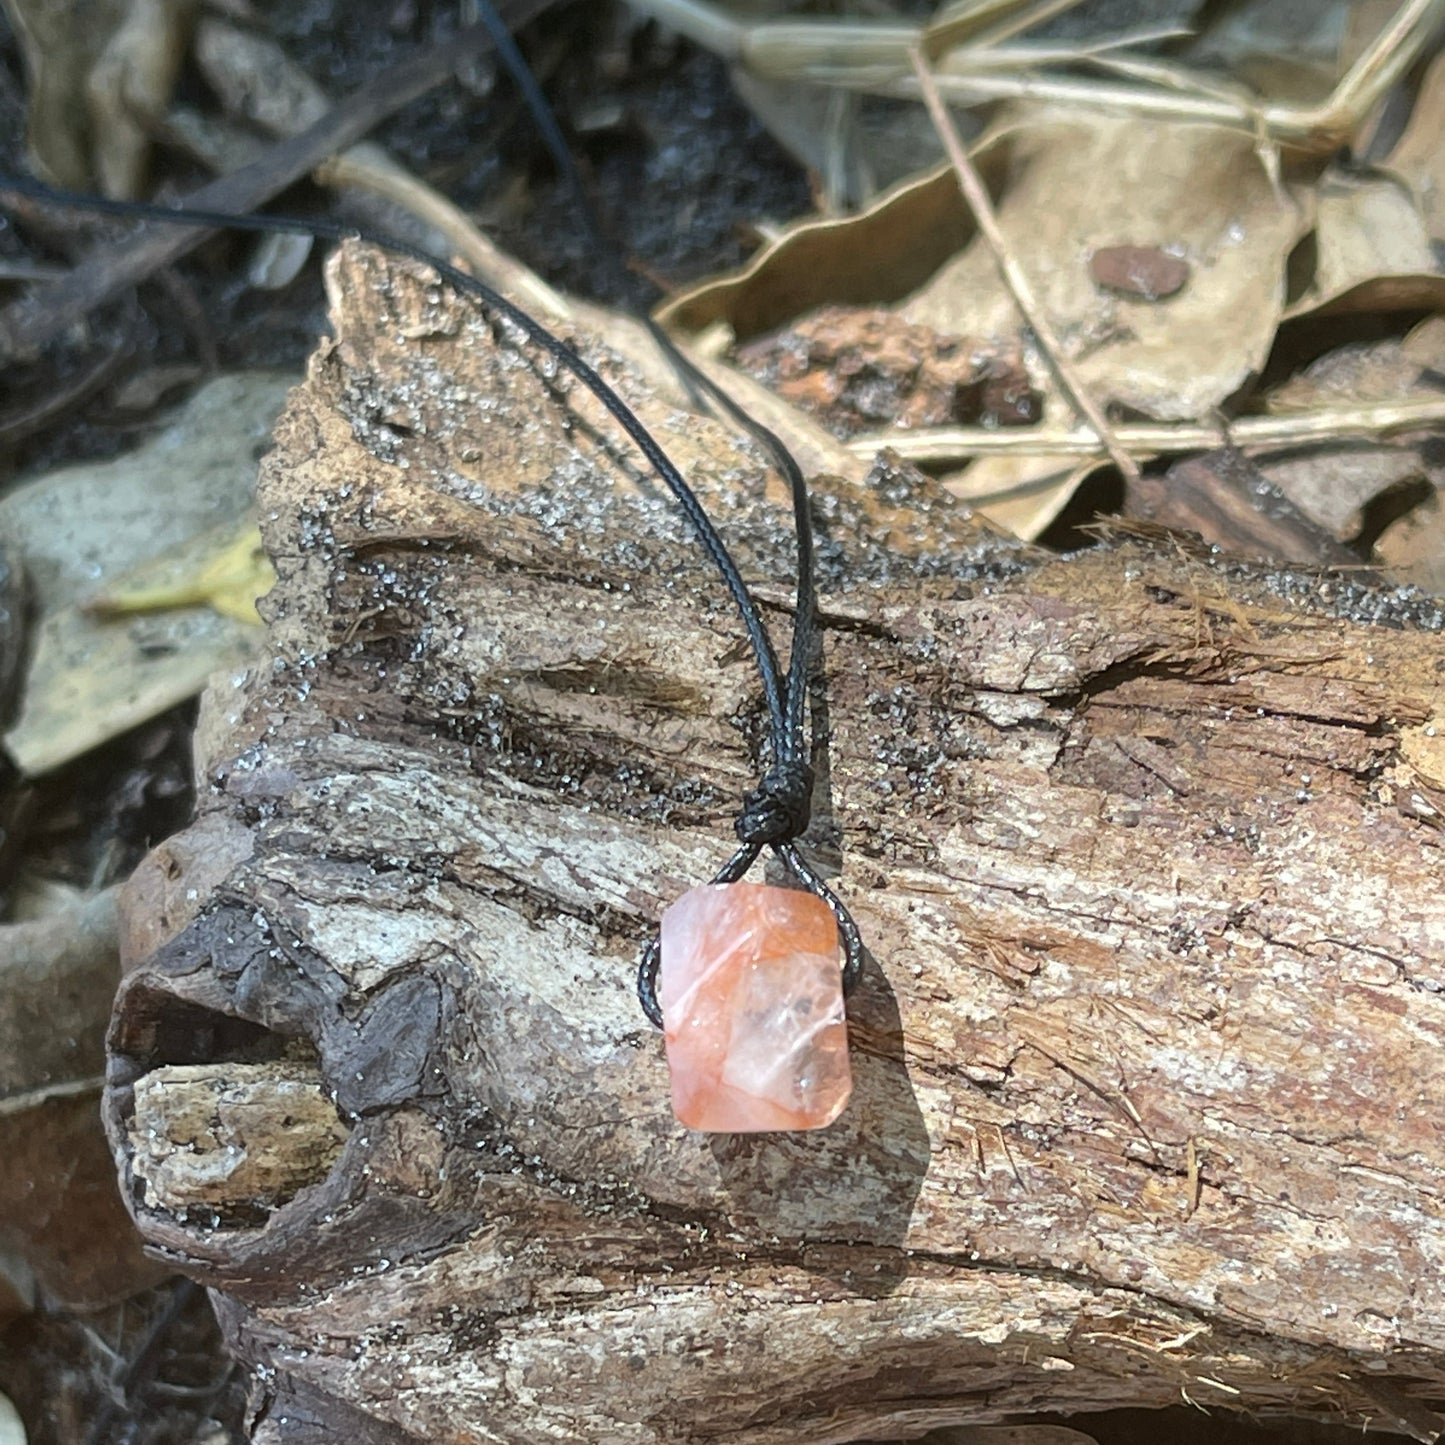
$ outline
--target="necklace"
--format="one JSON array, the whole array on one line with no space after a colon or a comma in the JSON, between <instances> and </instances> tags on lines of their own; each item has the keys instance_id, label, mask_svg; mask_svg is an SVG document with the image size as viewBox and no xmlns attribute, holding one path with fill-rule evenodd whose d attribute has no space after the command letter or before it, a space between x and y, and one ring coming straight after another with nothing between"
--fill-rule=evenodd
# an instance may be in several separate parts
<instances>
[{"instance_id":1,"label":"necklace","mask_svg":"<svg viewBox=\"0 0 1445 1445\"><path fill-rule=\"evenodd\" d=\"M522 308L465 271L404 240L369 228L275 215L239 214L113 200L61 192L24 178L0 176L0 190L85 212L197 227L308 235L335 242L354 238L423 263L492 318L502 318L577 378L606 409L668 490L734 603L758 670L769 726L767 766L734 820L738 846L709 883L694 887L664 911L659 931L643 948L637 976L638 1001L649 1020L663 1030L675 1114L689 1128L720 1133L822 1128L838 1117L851 1091L844 999L860 977L864 947L848 910L801 854L796 841L809 827L813 786L806 704L816 642L816 597L809 499L801 469L780 438L756 421L684 356L654 322L648 326L693 393L712 402L759 443L789 485L797 555L796 599L787 670L781 668L771 635L728 549L684 476L622 398L579 354ZM802 888L746 883L742 879L768 848Z\"/></svg>"}]
</instances>

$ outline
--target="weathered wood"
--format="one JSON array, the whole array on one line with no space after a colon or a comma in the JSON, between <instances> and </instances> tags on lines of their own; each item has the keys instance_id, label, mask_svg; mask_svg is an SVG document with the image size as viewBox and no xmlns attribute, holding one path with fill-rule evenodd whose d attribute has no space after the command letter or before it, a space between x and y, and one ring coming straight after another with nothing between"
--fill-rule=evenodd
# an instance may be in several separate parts
<instances>
[{"instance_id":1,"label":"weathered wood","mask_svg":"<svg viewBox=\"0 0 1445 1445\"><path fill-rule=\"evenodd\" d=\"M128 972L112 1027L107 1119L136 1220L162 1257L215 1287L234 1346L256 1369L260 1439L823 1442L910 1435L946 1423L1170 1402L1331 1416L1424 1433L1445 1390L1445 1142L1445 904L1438 886L1445 790L1445 701L1438 607L1352 579L1269 572L1134 541L1060 560L999 545L907 468L879 466L868 485L820 479L826 623L813 855L830 864L874 955L849 1012L857 1090L840 1123L817 1135L728 1137L690 1135L671 1120L660 1046L632 996L636 952L663 905L727 855L730 812L756 772L761 731L756 682L725 600L666 502L567 378L540 375L451 298L361 250L341 258L337 332L294 397L263 475L262 515L281 581L267 603L277 667L212 689L201 726L201 817L138 872L126 902ZM787 513L749 448L659 397L592 337L578 337L688 469L777 616L787 607ZM328 1166L332 1120L275 1111L275 1067L308 1098L333 1098L347 1137ZM231 1093L228 1115L196 1129L196 1087ZM265 1152L264 1167L216 1171L210 1150Z\"/></svg>"}]
</instances>

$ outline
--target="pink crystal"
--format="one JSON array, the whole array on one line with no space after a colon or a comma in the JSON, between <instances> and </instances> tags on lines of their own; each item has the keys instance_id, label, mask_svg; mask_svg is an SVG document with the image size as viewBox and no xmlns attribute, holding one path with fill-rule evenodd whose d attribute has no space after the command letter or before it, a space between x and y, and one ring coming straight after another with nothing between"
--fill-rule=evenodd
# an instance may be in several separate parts
<instances>
[{"instance_id":1,"label":"pink crystal","mask_svg":"<svg viewBox=\"0 0 1445 1445\"><path fill-rule=\"evenodd\" d=\"M660 996L675 1115L688 1128L718 1133L818 1129L835 1120L848 1100L851 1085L837 924L827 905L811 894L766 885L737 883L694 887L664 911L661 928Z\"/></svg>"}]
</instances>

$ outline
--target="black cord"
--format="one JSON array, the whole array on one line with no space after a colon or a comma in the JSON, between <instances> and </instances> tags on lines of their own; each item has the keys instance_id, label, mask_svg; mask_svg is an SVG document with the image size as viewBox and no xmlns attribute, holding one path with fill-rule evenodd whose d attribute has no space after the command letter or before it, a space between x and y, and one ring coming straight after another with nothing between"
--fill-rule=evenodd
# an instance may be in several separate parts
<instances>
[{"instance_id":1,"label":"black cord","mask_svg":"<svg viewBox=\"0 0 1445 1445\"><path fill-rule=\"evenodd\" d=\"M798 561L797 590L788 673L782 674L769 632L730 553L686 479L625 401L578 353L520 307L477 278L408 241L374 228L262 213L240 214L117 200L59 191L27 178L0 175L0 191L90 213L196 227L307 235L334 241L356 239L428 265L459 292L478 300L484 311L503 318L573 374L609 412L667 487L719 574L741 618L759 671L770 727L770 765L757 786L745 798L734 825L741 845L714 878L715 883L737 882L767 846L807 889L827 903L837 919L844 953L843 986L850 991L861 972L864 945L849 912L798 854L793 842L809 826L813 778L805 729L806 694L816 640L816 591L812 531L806 483L798 463L777 435L753 418L685 356L650 317L648 329L695 394L701 391L761 444L790 486ZM663 1022L656 991L661 949L656 935L643 950L636 987L645 1014L659 1028ZM510 65L514 57L530 77L516 47L498 45L499 54ZM526 98L544 101L533 80ZM553 119L549 134L562 141Z\"/></svg>"},{"instance_id":2,"label":"black cord","mask_svg":"<svg viewBox=\"0 0 1445 1445\"><path fill-rule=\"evenodd\" d=\"M489 33L498 57L503 63L522 97L564 182L573 195L585 238L595 253L610 258L611 254L604 242L602 227L555 114L506 23L490 0L473 0L476 17Z\"/></svg>"},{"instance_id":3,"label":"black cord","mask_svg":"<svg viewBox=\"0 0 1445 1445\"><path fill-rule=\"evenodd\" d=\"M622 399L582 357L521 308L483 282L416 245L375 228L269 214L236 214L107 199L56 190L34 181L0 174L0 197L8 192L89 213L214 229L235 229L267 233L303 234L334 241L359 240L429 265L457 290L480 301L484 309L502 316L571 372L592 392L637 446L676 499L693 530L717 568L741 616L756 657L775 738L787 727L784 687L769 634L724 543L686 481L659 444Z\"/></svg>"},{"instance_id":4,"label":"black cord","mask_svg":"<svg viewBox=\"0 0 1445 1445\"><path fill-rule=\"evenodd\" d=\"M786 719L781 734L774 727L771 768L745 800L735 825L742 847L715 876L714 883L735 882L751 867L763 846L770 846L799 881L827 904L837 919L844 946L844 988L851 992L861 972L863 946L856 925L842 904L803 861L791 842L808 828L814 777L809 761L805 724L806 691L816 648L816 590L813 542L807 485L798 462L781 438L750 414L687 357L645 310L642 317L653 339L696 402L713 405L756 440L790 486L797 552L797 588L789 668L784 688ZM477 16L490 32L496 52L520 93L574 201L585 237L594 253L608 260L625 295L629 279L615 246L606 243L603 226L548 101L507 26L490 0L474 0ZM643 950L639 965L638 992L643 1009L657 1026L663 1025L657 987L661 943L655 936Z\"/></svg>"}]
</instances>

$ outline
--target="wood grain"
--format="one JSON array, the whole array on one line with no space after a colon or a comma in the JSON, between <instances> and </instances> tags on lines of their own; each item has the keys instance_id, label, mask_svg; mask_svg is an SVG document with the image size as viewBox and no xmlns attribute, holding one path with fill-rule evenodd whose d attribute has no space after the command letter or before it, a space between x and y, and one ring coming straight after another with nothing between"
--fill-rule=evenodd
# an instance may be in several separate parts
<instances>
[{"instance_id":1,"label":"wood grain","mask_svg":"<svg viewBox=\"0 0 1445 1445\"><path fill-rule=\"evenodd\" d=\"M1170 1402L1378 1423L1423 1435L1445 1390L1441 1115L1445 1112L1445 902L1440 891L1445 709L1438 603L1339 576L1259 569L1157 543L1124 542L1060 560L999 542L921 476L883 458L866 482L818 479L825 627L815 819L807 844L855 911L873 956L850 1010L856 1094L838 1125L815 1135L689 1135L670 1117L662 1051L631 993L636 954L662 906L724 858L763 733L756 681L725 600L663 497L603 427L595 405L410 269L349 248L333 270L337 332L293 397L262 476L262 523L281 580L266 603L276 665L212 687L201 726L201 817L155 853L130 885L106 1114L129 1199L152 1249L217 1290L232 1343L257 1368L258 1441L665 1441L826 1442L912 1436L945 1424ZM160 1134L196 1107L192 1087L275 1090L271 1063L335 1104L346 1138L324 1171L269 1169L228 1197L197 1148L189 1214L185 1160L169 1160L163 1196L135 1106ZM662 399L596 335L575 335L685 467L780 622L791 565L781 491L746 444ZM271 1157L315 1158L335 1124L304 1110L264 1142Z\"/></svg>"}]
</instances>

